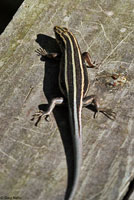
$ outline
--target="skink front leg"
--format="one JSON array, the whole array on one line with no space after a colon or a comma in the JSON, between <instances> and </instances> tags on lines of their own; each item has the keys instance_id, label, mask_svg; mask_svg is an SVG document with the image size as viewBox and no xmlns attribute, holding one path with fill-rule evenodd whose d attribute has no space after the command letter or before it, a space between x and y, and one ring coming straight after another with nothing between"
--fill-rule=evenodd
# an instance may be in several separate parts
<instances>
[{"instance_id":1,"label":"skink front leg","mask_svg":"<svg viewBox=\"0 0 134 200\"><path fill-rule=\"evenodd\" d=\"M83 99L83 107L87 107L88 105L93 104L95 106L95 110L94 119L98 113L99 112L103 113L103 114L109 118L109 119L114 120L116 116L116 113L111 110L113 109L101 108L100 106L98 98L96 95L90 95L92 96L88 96L84 98Z\"/></svg>"},{"instance_id":2,"label":"skink front leg","mask_svg":"<svg viewBox=\"0 0 134 200\"><path fill-rule=\"evenodd\" d=\"M82 52L82 57L86 63L86 67L89 68L96 68L95 62L92 63L91 58L89 52L84 52L83 54Z\"/></svg>"},{"instance_id":3,"label":"skink front leg","mask_svg":"<svg viewBox=\"0 0 134 200\"><path fill-rule=\"evenodd\" d=\"M42 57L46 58L59 61L61 56L60 53L47 53L45 49L41 48L38 49L34 51L36 52L38 56L44 56Z\"/></svg>"},{"instance_id":4,"label":"skink front leg","mask_svg":"<svg viewBox=\"0 0 134 200\"><path fill-rule=\"evenodd\" d=\"M38 117L38 119L35 125L37 126L37 125L43 116L44 118L45 116L45 120L49 121L49 116L55 107L57 105L58 105L62 104L64 100L63 97L59 97L52 99L52 100L47 110L48 111L43 111L41 110L33 115L32 121L33 119L34 121L35 117Z\"/></svg>"},{"instance_id":5,"label":"skink front leg","mask_svg":"<svg viewBox=\"0 0 134 200\"><path fill-rule=\"evenodd\" d=\"M101 108L99 102L98 97L95 95L91 95L87 97L84 97L83 100L83 107L85 107L91 104L92 105L94 105L95 111L94 117L97 117L95 116L99 113L97 112L102 112L104 115L113 120L114 119L115 119L116 114L111 109ZM91 55L87 52L84 52L82 55L82 57L85 63L87 68L96 68L95 62L92 63L90 56Z\"/></svg>"}]
</instances>

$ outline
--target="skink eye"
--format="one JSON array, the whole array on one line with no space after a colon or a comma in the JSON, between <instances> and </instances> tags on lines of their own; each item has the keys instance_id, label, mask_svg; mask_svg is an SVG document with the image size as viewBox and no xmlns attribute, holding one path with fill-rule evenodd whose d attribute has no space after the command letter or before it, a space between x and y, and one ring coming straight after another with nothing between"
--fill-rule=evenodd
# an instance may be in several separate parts
<instances>
[{"instance_id":1,"label":"skink eye","mask_svg":"<svg viewBox=\"0 0 134 200\"><path fill-rule=\"evenodd\" d=\"M64 32L68 31L69 30L65 27L62 28Z\"/></svg>"},{"instance_id":2,"label":"skink eye","mask_svg":"<svg viewBox=\"0 0 134 200\"><path fill-rule=\"evenodd\" d=\"M56 32L58 28L58 26L55 26L54 28L54 32Z\"/></svg>"}]
</instances>

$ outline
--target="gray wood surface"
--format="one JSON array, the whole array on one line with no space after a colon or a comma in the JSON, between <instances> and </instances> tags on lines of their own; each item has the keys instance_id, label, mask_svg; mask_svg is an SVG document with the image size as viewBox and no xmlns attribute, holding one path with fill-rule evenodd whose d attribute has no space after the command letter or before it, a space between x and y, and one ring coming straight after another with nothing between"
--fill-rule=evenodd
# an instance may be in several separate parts
<instances>
[{"instance_id":1,"label":"gray wood surface","mask_svg":"<svg viewBox=\"0 0 134 200\"><path fill-rule=\"evenodd\" d=\"M32 115L40 108L45 108L48 101L59 93L57 84L58 68L57 64L45 62L39 58L35 52L38 47L43 47L49 52L53 52L57 50L53 29L55 25L67 26L75 35L79 42L82 51L89 51L93 60L100 64L98 69L88 69L89 77L91 81L90 89L88 94L97 94L100 98L101 106L111 108L117 113L116 120L112 121L100 112L96 119L92 118L94 114L91 110L84 108L82 113L83 139L83 162L78 190L74 200L124 200L123 198L127 192L130 184L134 178L134 68L134 1L112 0L100 1L82 0L73 1L71 0L65 1L25 0L3 33L0 37L0 198L6 199L6 197L27 200L62 200L66 189L67 177L67 170L66 159L71 162L71 147L68 124L68 114L66 108L60 107L56 109L49 122L42 119L38 126L35 126L35 121L31 121ZM134 194L131 194L127 199L133 200ZM120 78L114 81L115 74Z\"/></svg>"}]
</instances>

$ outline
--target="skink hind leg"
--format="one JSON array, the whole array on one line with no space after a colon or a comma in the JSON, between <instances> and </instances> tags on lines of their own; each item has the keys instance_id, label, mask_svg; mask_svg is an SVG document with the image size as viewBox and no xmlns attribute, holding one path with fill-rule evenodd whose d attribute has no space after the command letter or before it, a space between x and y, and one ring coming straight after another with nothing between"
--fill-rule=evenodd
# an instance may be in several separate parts
<instances>
[{"instance_id":1,"label":"skink hind leg","mask_svg":"<svg viewBox=\"0 0 134 200\"><path fill-rule=\"evenodd\" d=\"M92 96L85 97L83 100L83 107L86 107L91 104L92 106L93 104L95 109L94 118L97 116L98 112L101 112L102 113L109 118L109 119L114 120L116 116L116 113L111 110L113 109L102 108L100 107L98 97L95 95L90 95Z\"/></svg>"},{"instance_id":2,"label":"skink hind leg","mask_svg":"<svg viewBox=\"0 0 134 200\"><path fill-rule=\"evenodd\" d=\"M111 110L113 109L100 108L99 107L99 112L101 112L107 117L112 120L114 120L116 117L116 113Z\"/></svg>"},{"instance_id":3,"label":"skink hind leg","mask_svg":"<svg viewBox=\"0 0 134 200\"><path fill-rule=\"evenodd\" d=\"M45 120L48 121L49 121L49 116L57 104L58 105L59 105L63 103L63 98L62 97L58 97L53 99L52 100L47 110L48 111L44 111L40 110L34 114L32 120L34 120L36 116L37 118L38 116L37 122L34 124L37 126L42 117L45 117Z\"/></svg>"}]
</instances>

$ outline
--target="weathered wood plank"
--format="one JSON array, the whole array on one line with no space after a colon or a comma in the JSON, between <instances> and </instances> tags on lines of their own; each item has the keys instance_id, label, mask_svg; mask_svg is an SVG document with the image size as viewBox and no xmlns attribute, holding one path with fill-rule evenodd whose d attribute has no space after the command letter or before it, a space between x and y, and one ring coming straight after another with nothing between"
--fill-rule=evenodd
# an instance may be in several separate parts
<instances>
[{"instance_id":1,"label":"weathered wood plank","mask_svg":"<svg viewBox=\"0 0 134 200\"><path fill-rule=\"evenodd\" d=\"M112 121L108 119L100 113L96 119L93 118L93 112L83 108L82 118L83 130L83 162L79 187L75 199L80 200L121 200L125 194L131 181L134 177L134 139L133 135L134 131L134 58L134 33L133 35L134 18L133 1L79 1L49 1L39 0L35 1L25 0L3 33L0 38L0 107L0 197L20 197L25 200L59 200L63 199L66 187L67 175L66 154L70 160L71 148L67 115L67 110L64 108L57 108L50 122L42 120L38 127L34 127L34 122L30 120L40 104L41 109L51 98L59 93L57 86L58 66L54 63L45 63L36 55L35 50L40 47L44 47L49 52L56 51L57 47L54 39L53 27L56 25L61 25L69 27L77 38L83 51L89 50L93 59L100 63L99 69L90 69L88 70L92 85L89 94L98 94L101 98L102 106L107 106L114 109L117 114L116 120ZM114 74L120 75L121 83L117 86L113 85L114 79L110 76ZM65 156L64 147L67 151Z\"/></svg>"}]
</instances>

